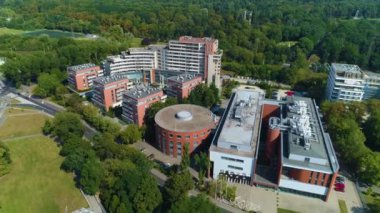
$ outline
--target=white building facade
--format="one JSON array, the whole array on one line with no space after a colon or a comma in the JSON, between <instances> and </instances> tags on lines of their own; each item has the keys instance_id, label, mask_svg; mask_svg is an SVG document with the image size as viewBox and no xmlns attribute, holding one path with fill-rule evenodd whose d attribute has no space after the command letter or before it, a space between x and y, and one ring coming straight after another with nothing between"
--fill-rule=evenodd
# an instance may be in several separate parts
<instances>
[{"instance_id":1,"label":"white building facade","mask_svg":"<svg viewBox=\"0 0 380 213\"><path fill-rule=\"evenodd\" d=\"M327 85L326 92L326 99L333 101L360 101L372 98L380 98L380 74L369 72L362 71L358 65L332 63L330 68Z\"/></svg>"}]
</instances>

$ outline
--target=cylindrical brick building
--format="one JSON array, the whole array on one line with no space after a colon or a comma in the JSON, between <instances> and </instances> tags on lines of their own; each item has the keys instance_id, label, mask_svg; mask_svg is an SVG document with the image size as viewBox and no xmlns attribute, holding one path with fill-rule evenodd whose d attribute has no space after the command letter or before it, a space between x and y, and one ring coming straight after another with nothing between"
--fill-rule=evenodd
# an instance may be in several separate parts
<instances>
[{"instance_id":1,"label":"cylindrical brick building","mask_svg":"<svg viewBox=\"0 0 380 213\"><path fill-rule=\"evenodd\" d=\"M214 119L211 111L206 108L200 106L187 104L180 104L167 107L161 110L155 115L156 131L156 143L163 153L177 158L182 157L182 150L187 142L189 145L189 151L190 153L196 149L209 135L211 130L215 125Z\"/></svg>"}]
</instances>

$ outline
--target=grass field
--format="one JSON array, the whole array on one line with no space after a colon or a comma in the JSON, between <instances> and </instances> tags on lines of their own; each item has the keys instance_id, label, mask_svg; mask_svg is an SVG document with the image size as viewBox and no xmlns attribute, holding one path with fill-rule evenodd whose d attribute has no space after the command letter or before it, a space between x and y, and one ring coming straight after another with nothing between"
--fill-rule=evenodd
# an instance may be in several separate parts
<instances>
[{"instance_id":1,"label":"grass field","mask_svg":"<svg viewBox=\"0 0 380 213\"><path fill-rule=\"evenodd\" d=\"M338 200L340 211L340 213L348 213L347 207L345 201L343 200Z\"/></svg>"},{"instance_id":2,"label":"grass field","mask_svg":"<svg viewBox=\"0 0 380 213\"><path fill-rule=\"evenodd\" d=\"M0 134L0 140L3 139L24 136L31 135L41 133L41 127L43 126L46 119L46 116L37 111L26 109L16 109L12 108L7 110L6 115L6 122L1 125Z\"/></svg>"},{"instance_id":3,"label":"grass field","mask_svg":"<svg viewBox=\"0 0 380 213\"><path fill-rule=\"evenodd\" d=\"M131 44L130 42L131 47L141 47L142 45L141 44L142 38L141 38L136 37L132 38Z\"/></svg>"},{"instance_id":4,"label":"grass field","mask_svg":"<svg viewBox=\"0 0 380 213\"><path fill-rule=\"evenodd\" d=\"M82 207L87 207L87 203L75 185L72 174L60 170L60 166L63 159L58 153L59 149L53 140L42 135L35 135L41 132L41 127L46 117L42 114L31 114L32 110L18 110L14 109L10 112L7 112L8 116L5 122L0 127L0 136L8 138L13 135L26 137L12 140L6 140L5 144L9 147L12 161L10 173L0 178L0 212L14 213L23 212L64 212L67 206L67 212L71 212ZM34 137L28 137L29 134Z\"/></svg>"},{"instance_id":5,"label":"grass field","mask_svg":"<svg viewBox=\"0 0 380 213\"><path fill-rule=\"evenodd\" d=\"M277 213L298 213L298 212L286 209L281 208L277 208Z\"/></svg>"},{"instance_id":6,"label":"grass field","mask_svg":"<svg viewBox=\"0 0 380 213\"><path fill-rule=\"evenodd\" d=\"M6 27L1 27L0 30L0 36L2 35L9 34L13 35L20 34L24 33L26 31L14 29L4 28Z\"/></svg>"}]
</instances>

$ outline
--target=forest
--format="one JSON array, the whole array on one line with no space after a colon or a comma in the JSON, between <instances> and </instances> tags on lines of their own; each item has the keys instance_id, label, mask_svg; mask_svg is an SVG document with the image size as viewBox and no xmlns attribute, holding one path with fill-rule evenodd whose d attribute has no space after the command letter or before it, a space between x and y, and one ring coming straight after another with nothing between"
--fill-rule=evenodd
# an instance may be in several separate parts
<instances>
[{"instance_id":1,"label":"forest","mask_svg":"<svg viewBox=\"0 0 380 213\"><path fill-rule=\"evenodd\" d=\"M0 55L8 59L6 65L2 69L6 76L16 84L36 82L39 74L57 69L63 72L66 66L90 61L98 64L108 54L113 54L130 47L132 38L148 38L152 41L165 42L183 35L216 37L220 42L220 48L224 50L223 59L223 70L239 75L278 81L296 86L309 81L323 83L326 78L326 63L335 62L354 63L367 70L378 71L380 67L380 42L377 30L380 26L379 14L380 4L375 0L297 0L281 1L273 0L265 1L243 0L229 1L215 0L211 1L201 0L186 1L182 0L160 0L126 1L122 0L106 1L85 0L81 1L65 0L44 1L40 0L0 0L0 27L26 30L41 29L56 29L75 32L98 34L102 39L90 41L67 39L60 40L47 37L2 36L0 40Z\"/></svg>"}]
</instances>

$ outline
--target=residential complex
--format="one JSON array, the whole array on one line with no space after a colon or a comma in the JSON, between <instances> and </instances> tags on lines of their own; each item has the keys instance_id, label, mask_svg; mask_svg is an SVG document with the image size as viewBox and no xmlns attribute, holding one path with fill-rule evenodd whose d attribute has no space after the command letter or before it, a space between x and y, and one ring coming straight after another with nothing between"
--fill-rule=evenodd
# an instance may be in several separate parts
<instances>
[{"instance_id":1,"label":"residential complex","mask_svg":"<svg viewBox=\"0 0 380 213\"><path fill-rule=\"evenodd\" d=\"M127 51L115 56L110 56L103 62L103 66L106 73L110 75L121 72L126 72L140 70L150 70L155 69L172 71L176 71L182 74L193 74L200 75L209 84L214 83L216 87L221 88L220 76L222 51L218 49L218 40L210 38L196 38L188 36L183 36L176 40L169 41L168 45L151 45L145 48L131 48Z\"/></svg>"},{"instance_id":2,"label":"residential complex","mask_svg":"<svg viewBox=\"0 0 380 213\"><path fill-rule=\"evenodd\" d=\"M108 56L107 58L103 63L103 67L107 75L112 75L116 73L120 73L133 71L146 70L150 70L158 68L158 59L157 52L159 48L153 48L156 47L152 45L144 48L129 48L128 51L123 52L119 55L113 56Z\"/></svg>"},{"instance_id":3,"label":"residential complex","mask_svg":"<svg viewBox=\"0 0 380 213\"><path fill-rule=\"evenodd\" d=\"M210 158L213 169L212 174L215 179L223 177L230 181L275 188L281 190L321 198L327 200L336 178L339 169L339 165L329 136L323 129L317 105L312 99L294 96L289 96L284 100L274 100L264 99L264 94L255 91L243 90L236 90L233 94L226 110L219 124L210 149ZM266 138L260 137L260 134L265 134Z\"/></svg>"},{"instance_id":4,"label":"residential complex","mask_svg":"<svg viewBox=\"0 0 380 213\"><path fill-rule=\"evenodd\" d=\"M70 87L78 91L83 91L91 89L93 85L93 81L95 78L103 76L103 70L101 70L99 66L96 66L95 64L87 63L89 64L84 64L73 66L67 67L68 78L68 82L70 86Z\"/></svg>"},{"instance_id":5,"label":"residential complex","mask_svg":"<svg viewBox=\"0 0 380 213\"><path fill-rule=\"evenodd\" d=\"M191 153L204 142L211 132L211 129L215 127L215 118L211 111L206 108L200 106L187 104L180 104L167 107L161 110L155 115L156 131L156 141L157 145L162 152L170 156L177 158L181 158L185 144L189 144L189 153Z\"/></svg>"},{"instance_id":6,"label":"residential complex","mask_svg":"<svg viewBox=\"0 0 380 213\"><path fill-rule=\"evenodd\" d=\"M373 98L380 98L380 74L370 72L362 71L357 65L332 63L331 65L327 84L326 95L326 99L333 101L360 101Z\"/></svg>"},{"instance_id":7,"label":"residential complex","mask_svg":"<svg viewBox=\"0 0 380 213\"><path fill-rule=\"evenodd\" d=\"M166 91L169 96L177 97L180 100L187 98L190 94L191 91L198 85L202 83L202 77L198 75L190 74L183 74L177 76L169 77L166 84L167 86L167 91Z\"/></svg>"},{"instance_id":8,"label":"residential complex","mask_svg":"<svg viewBox=\"0 0 380 213\"><path fill-rule=\"evenodd\" d=\"M119 74L115 74L111 76L106 76L94 79L94 84L93 88L94 88L92 100L94 104L102 108L107 111L112 107L120 106L122 102L122 97L123 93L132 87L133 83L128 81L127 75Z\"/></svg>"},{"instance_id":9,"label":"residential complex","mask_svg":"<svg viewBox=\"0 0 380 213\"><path fill-rule=\"evenodd\" d=\"M162 52L161 56L163 61L161 69L172 70L177 70L182 72L186 72L194 74L199 74L203 76L209 86L213 81L217 88L221 88L220 76L221 66L222 51L218 49L218 40L210 38L197 38L189 36L182 36L177 40L171 40L166 48Z\"/></svg>"},{"instance_id":10,"label":"residential complex","mask_svg":"<svg viewBox=\"0 0 380 213\"><path fill-rule=\"evenodd\" d=\"M126 121L130 123L134 123L141 127L143 124L146 111L150 106L152 104L158 102L165 102L166 96L161 89L146 85L139 85L125 92L123 96L122 109L122 118Z\"/></svg>"}]
</instances>

